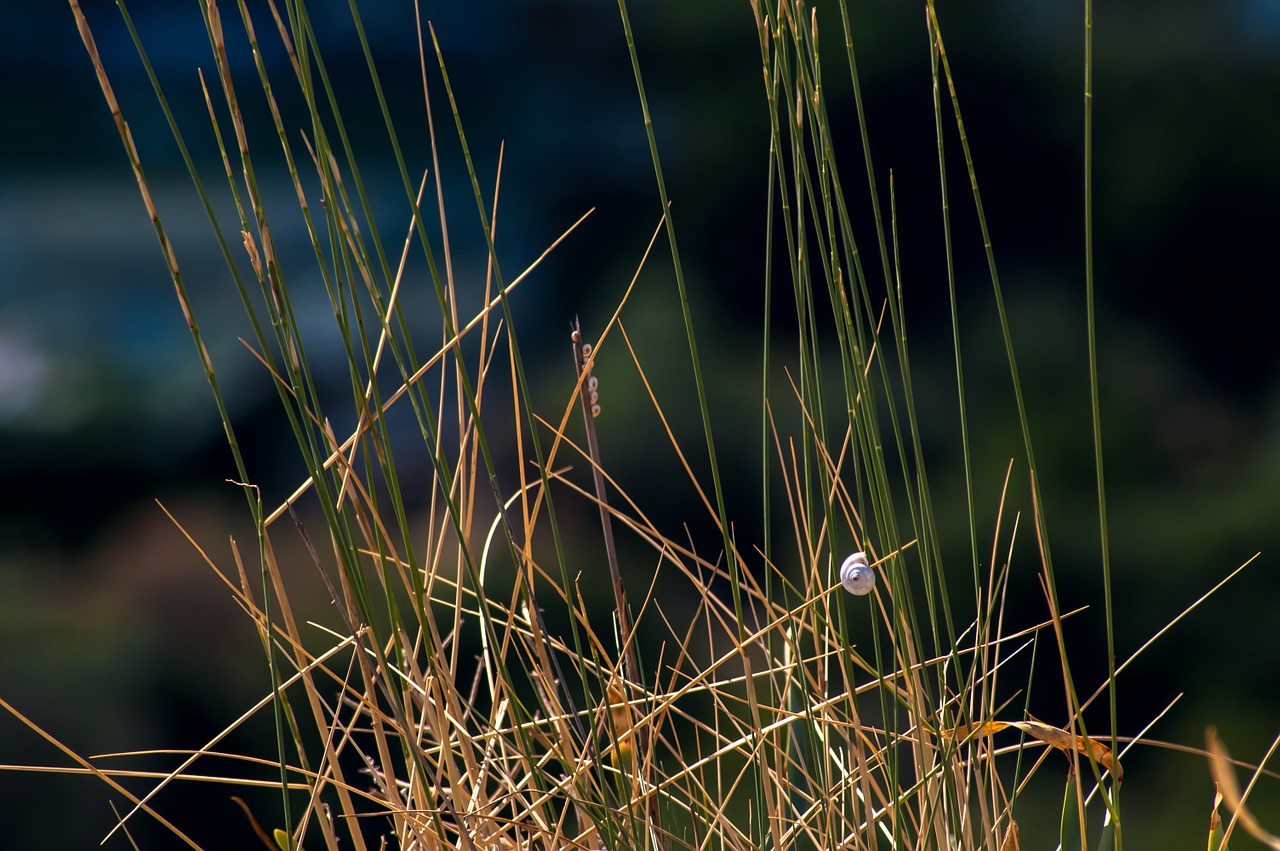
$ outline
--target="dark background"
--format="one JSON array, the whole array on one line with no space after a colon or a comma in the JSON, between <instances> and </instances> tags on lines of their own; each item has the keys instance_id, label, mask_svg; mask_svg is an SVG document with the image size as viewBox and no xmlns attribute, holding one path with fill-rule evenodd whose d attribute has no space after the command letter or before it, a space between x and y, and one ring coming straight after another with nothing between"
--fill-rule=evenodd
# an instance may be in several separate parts
<instances>
[{"instance_id":1,"label":"dark background","mask_svg":"<svg viewBox=\"0 0 1280 851\"><path fill-rule=\"evenodd\" d=\"M83 754L202 744L266 691L266 671L253 633L217 579L154 503L159 499L225 564L230 532L245 546L253 540L215 410L133 180L67 7L31 2L8 10L0 41L0 87L6 102L0 177L0 696ZM1272 554L1280 536L1280 351L1274 333L1280 137L1280 11L1267 0L1205 3L1100 2L1095 23L1095 224L1099 343L1119 655L1122 659L1235 567L1261 550L1262 557L1143 656L1120 680L1121 733L1134 734L1178 694L1183 698L1150 735L1197 747L1213 723L1239 758L1258 759L1280 727L1280 596ZM1078 4L994 2L941 12L1027 388L1065 606L1092 605L1074 627L1078 687L1090 693L1105 669L1085 342L1082 206L1082 11ZM616 6L605 2L426 3L445 52L483 184L492 182L499 142L506 141L499 251L516 271L590 206L598 210L517 298L521 337L536 382L564 381L564 333L572 314L598 329L614 307L658 218L659 206ZM725 418L723 451L755 466L758 438L734 419L755 423L767 133L758 49L748 3L640 2L631 9L717 411ZM893 170L917 382L939 504L957 507L939 520L966 557L940 233L928 46L921 4L868 2L852 11L880 188ZM84 3L183 265L255 475L278 500L299 477L268 386L235 339L246 327L200 208L113 4ZM958 157L951 157L968 386L976 408L977 498L992 511L1007 461L1022 451L1008 408L1008 375ZM1126 760L1126 834L1135 848L1202 842L1213 790L1200 758L1147 750ZM114 821L98 781L0 772L0 825L12 847L90 847ZM217 170L194 69L213 70L196 4L129 4L199 163ZM403 203L344 3L315 4L359 144L370 152L365 175L397 248ZM651 376L671 387L687 386L687 357L667 259L661 250L627 315ZM361 10L400 124L402 142L420 123L420 90L411 6L392 2ZM211 847L244 846L246 825L221 789L167 792L158 803ZM822 12L831 107L851 178L862 171L833 9ZM648 504L664 503L635 432L618 441L608 463ZM0 763L69 764L51 747L9 717L0 719ZM474 215L463 173L446 169L458 222ZM459 268L481 271L484 246L459 236ZM1275 784L1262 784L1259 809L1280 830ZM282 225L284 250L307 269L307 245ZM1031 575L1023 579L1028 622L1043 616ZM320 294L306 315L322 335L328 306ZM1029 798L1021 822L1058 817ZM271 177L283 208L290 204L288 184ZM1033 562L1024 516L1023 558Z\"/></svg>"}]
</instances>

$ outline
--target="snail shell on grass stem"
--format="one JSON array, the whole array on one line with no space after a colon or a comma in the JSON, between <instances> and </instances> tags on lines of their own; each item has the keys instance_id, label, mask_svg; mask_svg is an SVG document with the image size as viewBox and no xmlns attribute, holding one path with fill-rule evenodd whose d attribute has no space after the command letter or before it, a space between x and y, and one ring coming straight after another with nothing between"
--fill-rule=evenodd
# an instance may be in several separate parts
<instances>
[{"instance_id":1,"label":"snail shell on grass stem","mask_svg":"<svg viewBox=\"0 0 1280 851\"><path fill-rule=\"evenodd\" d=\"M842 564L839 573L840 581L845 590L854 595L863 596L868 594L874 589L876 580L874 570L868 565L866 554L862 552L855 552L846 558Z\"/></svg>"}]
</instances>

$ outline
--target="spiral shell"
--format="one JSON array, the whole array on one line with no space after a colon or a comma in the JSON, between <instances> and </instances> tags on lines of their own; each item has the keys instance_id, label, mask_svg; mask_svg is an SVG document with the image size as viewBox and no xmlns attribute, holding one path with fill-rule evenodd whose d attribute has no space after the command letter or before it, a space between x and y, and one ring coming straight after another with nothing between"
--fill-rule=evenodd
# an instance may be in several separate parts
<instances>
[{"instance_id":1,"label":"spiral shell","mask_svg":"<svg viewBox=\"0 0 1280 851\"><path fill-rule=\"evenodd\" d=\"M866 554L860 551L848 556L841 565L839 573L841 583L845 590L854 595L863 596L869 594L874 588L876 579L874 570L868 565Z\"/></svg>"}]
</instances>

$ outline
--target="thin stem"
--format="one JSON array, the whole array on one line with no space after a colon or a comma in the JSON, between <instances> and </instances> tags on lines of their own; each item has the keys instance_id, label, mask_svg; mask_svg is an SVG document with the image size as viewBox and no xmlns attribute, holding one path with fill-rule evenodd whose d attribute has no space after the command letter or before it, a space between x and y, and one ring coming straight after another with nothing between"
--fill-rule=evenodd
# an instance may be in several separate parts
<instances>
[{"instance_id":1,"label":"thin stem","mask_svg":"<svg viewBox=\"0 0 1280 851\"><path fill-rule=\"evenodd\" d=\"M1108 679L1108 693L1113 752L1118 750L1118 698L1116 690L1116 663L1113 598L1103 453L1096 324L1093 223L1093 143L1093 0L1084 0L1084 70L1083 171L1085 283L1091 411L1097 493L1100 552L1102 567L1107 649ZM1114 833L1116 851L1122 851L1120 823L1116 801L1120 784L1113 784L1111 800L1115 814Z\"/></svg>"}]
</instances>

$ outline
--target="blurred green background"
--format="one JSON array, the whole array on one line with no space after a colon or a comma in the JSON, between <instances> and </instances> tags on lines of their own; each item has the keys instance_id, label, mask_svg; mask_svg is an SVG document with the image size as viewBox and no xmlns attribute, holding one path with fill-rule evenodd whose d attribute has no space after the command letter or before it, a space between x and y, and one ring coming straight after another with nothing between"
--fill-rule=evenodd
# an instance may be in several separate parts
<instances>
[{"instance_id":1,"label":"blurred green background","mask_svg":"<svg viewBox=\"0 0 1280 851\"><path fill-rule=\"evenodd\" d=\"M214 407L128 166L67 7L56 2L10 7L0 34L0 84L6 103L0 170L0 578L0 695L81 753L201 745L265 692L269 683L255 635L220 583L154 503L163 501L224 564L229 533L251 549L252 535ZM1256 760L1280 728L1280 591L1273 553L1280 542L1280 346L1274 329L1280 164L1280 6L1269 0L1126 2L1096 4L1095 223L1105 453L1115 573L1117 652L1122 659L1236 566L1261 550L1260 559L1147 653L1120 681L1121 734L1135 734L1174 697L1185 695L1151 736L1200 747L1205 726L1216 723L1236 757ZM589 206L598 210L515 299L522 344L538 387L567 381L566 328L576 313L592 334L615 307L660 213L616 6L610 3L512 1L423 4L440 38L484 185L492 182L499 143L506 142L498 245L509 270L519 270ZM1105 671L1085 342L1082 205L1082 10L1079 4L997 2L939 11L984 196L1037 438L1064 606L1092 605L1071 631L1079 688L1090 693ZM758 436L734 423L757 418L768 121L752 14L747 3L637 2L631 9L725 446L743 471L758 466ZM958 559L967 555L941 238L928 48L922 4L876 1L852 9L873 153L882 187L894 176L917 388L937 497ZM257 479L273 505L302 477L268 383L235 338L246 329L215 243L113 3L83 3L145 162ZM992 515L1007 462L1021 453L986 273L957 158L950 163L970 399L976 404L977 499ZM0 772L0 822L9 847L91 847L113 823L104 788L94 780ZM1126 834L1139 849L1202 841L1213 791L1202 759L1146 750L1126 760ZM196 5L140 1L129 6L196 155L216 186L218 169L195 70L213 70ZM347 105L388 243L399 245L404 205L344 2L312 8ZM411 6L370 3L361 12L405 139L426 145ZM687 358L666 256L660 251L626 317L650 375L671 389L687 386ZM158 804L210 847L244 846L248 828L222 788L167 791ZM862 207L861 158L833 9L819 12L829 42L828 79L852 200ZM687 507L668 501L637 430L619 431L605 462L675 529ZM0 717L0 763L66 764L58 752L8 717ZM286 268L311 269L310 250L296 221L276 225ZM323 341L330 307L297 271L304 318ZM457 238L459 269L479 281L485 249L473 235ZM475 214L457 160L444 174L460 222ZM1044 614L1030 574L1015 605L1029 624ZM346 393L345 359L319 344L311 357L334 365L332 393ZM1258 790L1258 811L1280 830L1275 782ZM138 824L142 847L170 847L162 834ZM1028 801L1024 822L1057 815ZM289 208L291 187L277 174L278 205ZM644 402L612 397L618 418ZM1047 702L1044 721L1062 722L1060 702ZM748 487L740 511L758 511Z\"/></svg>"}]
</instances>

